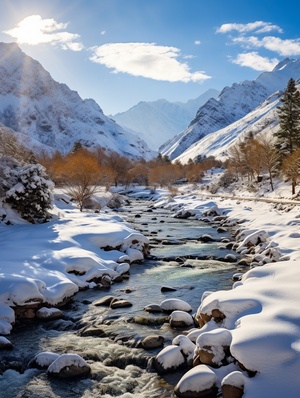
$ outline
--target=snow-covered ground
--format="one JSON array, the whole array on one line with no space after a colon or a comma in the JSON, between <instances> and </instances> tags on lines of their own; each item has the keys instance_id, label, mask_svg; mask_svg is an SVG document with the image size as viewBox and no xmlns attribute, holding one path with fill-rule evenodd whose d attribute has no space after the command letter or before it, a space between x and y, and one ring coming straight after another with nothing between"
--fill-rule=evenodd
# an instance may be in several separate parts
<instances>
[{"instance_id":1,"label":"snow-covered ground","mask_svg":"<svg viewBox=\"0 0 300 398\"><path fill-rule=\"evenodd\" d=\"M94 288L104 275L107 280L111 280L129 270L131 262L143 259L143 247L149 242L146 237L130 228L121 217L112 212L108 214L104 210L99 213L89 212L80 212L73 203L67 204L65 195L59 193L53 212L53 221L42 224L29 224L7 209L8 218L14 225L0 224L1 257L0 270L0 334L9 334L15 320L14 307L32 305L42 303L55 306L84 288Z\"/></svg>"},{"instance_id":2,"label":"snow-covered ground","mask_svg":"<svg viewBox=\"0 0 300 398\"><path fill-rule=\"evenodd\" d=\"M241 199L245 193L240 190L236 192L240 199L232 199L211 196L193 187L185 187L180 195L170 200L161 200L159 204L180 212L188 211L199 218L213 208L221 215L226 215L231 222L237 221L240 234L244 241L239 243L241 248L251 236L261 235L267 239L262 245L276 250L280 261L268 263L253 268L243 275L242 280L234 283L232 290L205 293L198 309L196 317L210 319L198 332L191 332L191 338L195 344L195 353L204 347L215 356L216 365L218 365L217 355L225 344L222 339L224 333L215 333L220 328L226 328L231 334L230 350L232 355L243 367L231 364L217 369L212 368L208 369L206 365L199 365L183 377L176 387L180 394L186 391L201 391L208 387L206 383L208 379L219 387L225 383L244 389L244 398L279 398L285 396L296 398L300 393L300 381L298 376L300 368L300 236L299 228L300 222L300 205L271 203L255 200L253 192L253 200ZM290 185L277 186L282 201L290 199ZM217 322L212 314L216 308L226 317L221 321ZM172 367L172 361L178 362L178 358L175 354L167 359L166 369ZM276 195L270 192L269 197L275 201ZM269 196L265 192L265 200ZM206 377L208 370L210 377ZM259 260L263 257L258 255Z\"/></svg>"},{"instance_id":3,"label":"snow-covered ground","mask_svg":"<svg viewBox=\"0 0 300 398\"><path fill-rule=\"evenodd\" d=\"M184 186L180 195L172 198L159 190L156 195L157 205L183 211L187 210L199 217L212 208L232 222L239 221L240 235L245 239L252 234L266 237L265 247L276 248L281 261L255 267L243 275L242 280L235 283L232 290L205 294L196 316L206 315L212 319L202 328L190 334L196 349L200 350L205 341L214 346L219 356L225 335L230 344L231 354L248 370L257 374L249 378L249 373L233 363L218 369L200 365L184 377L180 388L185 389L187 385L199 390L211 380L218 386L225 383L244 388L244 398L283 397L298 398L300 393L300 380L298 376L300 367L300 231L300 205L267 203L255 200L209 197L200 188ZM16 225L0 225L1 253L0 278L0 334L9 334L14 318L13 306L34 302L45 302L54 306L84 287L93 287L96 280L105 274L113 278L129 269L128 262L142 258L142 249L147 240L143 235L132 230L120 216L103 210L99 213L87 212L80 213L75 207L60 200L56 202L53 221L40 225L31 225L15 219ZM215 309L226 315L222 322L217 323L212 315ZM281 197L289 198L290 186L280 187ZM168 360L170 366L178 359L174 353ZM149 195L149 190L137 191L137 196ZM229 333L215 333L218 328L227 329ZM109 246L119 249L108 251L101 249ZM188 355L193 345L188 343ZM183 350L172 350L177 353Z\"/></svg>"}]
</instances>

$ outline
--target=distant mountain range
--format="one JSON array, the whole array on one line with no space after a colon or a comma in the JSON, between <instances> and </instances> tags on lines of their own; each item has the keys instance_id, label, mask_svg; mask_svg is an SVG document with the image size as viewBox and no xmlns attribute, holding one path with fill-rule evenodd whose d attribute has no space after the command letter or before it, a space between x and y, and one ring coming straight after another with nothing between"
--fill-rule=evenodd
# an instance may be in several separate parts
<instances>
[{"instance_id":1,"label":"distant mountain range","mask_svg":"<svg viewBox=\"0 0 300 398\"><path fill-rule=\"evenodd\" d=\"M277 123L276 112L272 112L273 107L278 106L278 91L284 90L290 78L297 80L300 76L300 59L295 60L287 58L281 62L270 72L263 72L256 80L250 81L244 81L239 84L235 83L230 87L225 87L220 94L217 99L211 98L204 105L199 108L195 117L187 128L164 144L158 149L162 154L169 156L171 160L177 159L183 162L187 161L198 155L219 155L223 152L225 153L228 145L232 144L237 137L255 126L256 132L262 130L264 125L267 123L274 125ZM257 119L263 119L259 123Z\"/></svg>"},{"instance_id":2,"label":"distant mountain range","mask_svg":"<svg viewBox=\"0 0 300 398\"><path fill-rule=\"evenodd\" d=\"M251 132L255 134L274 130L278 123L276 108L280 103L280 97L291 77L296 80L300 78L300 59L286 59L281 62L270 72L264 72L252 81L244 81L225 88L219 93L215 90L209 90L197 98L186 103L172 103L162 99L154 102L141 102L127 111L113 116L116 121L105 115L97 103L91 99L82 100L78 93L53 80L49 73L36 61L22 52L16 44L0 43L0 125L9 128L28 148L39 151L53 152L57 150L64 154L70 151L76 141L89 148L100 147L108 152L113 151L132 159L142 158L148 161L158 153L148 147L157 148L160 144L159 153L169 156L171 160L179 160L184 163L200 155L226 157L228 149L236 140ZM132 133L133 128L139 133Z\"/></svg>"},{"instance_id":3,"label":"distant mountain range","mask_svg":"<svg viewBox=\"0 0 300 398\"><path fill-rule=\"evenodd\" d=\"M190 100L185 103L181 102L170 102L164 99L151 102L142 101L125 112L119 113L112 116L115 121L127 130L138 134L151 148L156 150L164 143L187 127L195 116L198 109L210 98L217 98L220 92L214 89L210 89L198 97Z\"/></svg>"},{"instance_id":4,"label":"distant mountain range","mask_svg":"<svg viewBox=\"0 0 300 398\"><path fill-rule=\"evenodd\" d=\"M127 132L114 121L104 115L102 110L94 100L90 99L83 100L76 91L73 91L66 86L55 81L40 63L23 53L15 43L0 43L0 123L16 132L17 136L22 137L22 143L36 150L53 151L57 150L63 153L70 151L76 141L80 141L83 146L90 148L99 146L108 151L114 151L120 154L133 159L142 158L149 160L155 156L155 152L149 149L146 143L137 136Z\"/></svg>"}]
</instances>

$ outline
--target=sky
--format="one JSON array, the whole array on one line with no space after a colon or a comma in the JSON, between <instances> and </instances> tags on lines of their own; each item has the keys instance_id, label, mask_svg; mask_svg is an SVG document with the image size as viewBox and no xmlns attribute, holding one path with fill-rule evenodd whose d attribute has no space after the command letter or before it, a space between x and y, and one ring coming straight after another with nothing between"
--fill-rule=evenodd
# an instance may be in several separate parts
<instances>
[{"instance_id":1,"label":"sky","mask_svg":"<svg viewBox=\"0 0 300 398\"><path fill-rule=\"evenodd\" d=\"M179 101L184 102L197 97L210 88L221 90L226 86L246 80L253 80L262 72L272 70L277 63L286 57L300 58L300 30L299 26L300 0L206 0L7 0L1 0L0 27L0 42L17 42L24 52L40 62L56 81L67 84L72 90L76 90L82 98L94 98L107 116L125 111L141 101L153 101L163 98L172 102Z\"/></svg>"}]
</instances>

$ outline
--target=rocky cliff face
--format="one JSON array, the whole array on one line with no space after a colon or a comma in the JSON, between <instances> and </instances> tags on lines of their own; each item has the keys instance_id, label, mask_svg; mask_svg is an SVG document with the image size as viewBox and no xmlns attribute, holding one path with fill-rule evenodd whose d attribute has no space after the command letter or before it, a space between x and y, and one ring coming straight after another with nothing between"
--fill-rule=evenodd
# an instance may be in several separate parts
<instances>
[{"instance_id":1,"label":"rocky cliff face","mask_svg":"<svg viewBox=\"0 0 300 398\"><path fill-rule=\"evenodd\" d=\"M90 148L99 146L108 151L114 151L122 155L132 158L140 158L149 159L155 155L140 138L123 130L118 124L103 114L102 110L94 100L90 99L83 100L77 93L64 84L56 82L40 63L23 53L15 43L10 44L0 43L0 123L28 137L28 144L33 140L40 143L42 148L48 151L58 150L63 153L69 152L75 141L79 141L85 146Z\"/></svg>"},{"instance_id":2,"label":"rocky cliff face","mask_svg":"<svg viewBox=\"0 0 300 398\"><path fill-rule=\"evenodd\" d=\"M159 150L163 155L167 155L172 159L178 158L193 145L200 142L205 137L210 134L228 126L244 117L265 101L273 93L278 90L283 90L286 86L288 81L292 76L295 80L300 77L300 60L294 60L286 59L276 66L272 72L266 72L262 74L254 81L245 81L239 84L234 84L230 87L225 87L222 91L217 99L209 99L198 111L195 117L190 124L189 127L161 146Z\"/></svg>"}]
</instances>

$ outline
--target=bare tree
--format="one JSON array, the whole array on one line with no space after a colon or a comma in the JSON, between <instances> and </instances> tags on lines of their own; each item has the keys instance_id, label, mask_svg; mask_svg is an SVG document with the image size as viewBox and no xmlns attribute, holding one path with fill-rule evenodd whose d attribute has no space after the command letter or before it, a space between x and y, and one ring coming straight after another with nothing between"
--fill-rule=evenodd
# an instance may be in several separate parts
<instances>
[{"instance_id":1,"label":"bare tree","mask_svg":"<svg viewBox=\"0 0 300 398\"><path fill-rule=\"evenodd\" d=\"M292 195L296 194L295 193L295 188L300 176L300 149L298 149L285 158L284 159L282 165L282 171L285 176L290 180L292 181Z\"/></svg>"}]
</instances>

